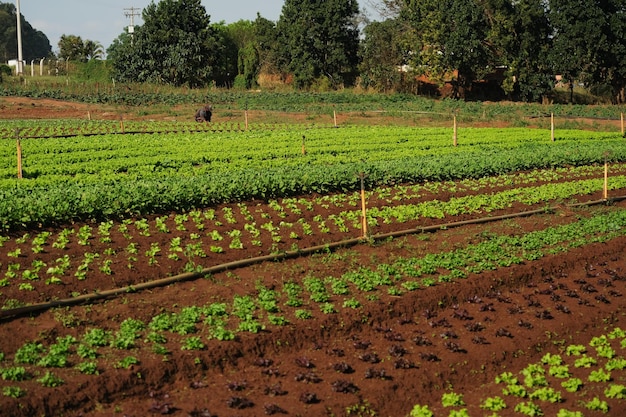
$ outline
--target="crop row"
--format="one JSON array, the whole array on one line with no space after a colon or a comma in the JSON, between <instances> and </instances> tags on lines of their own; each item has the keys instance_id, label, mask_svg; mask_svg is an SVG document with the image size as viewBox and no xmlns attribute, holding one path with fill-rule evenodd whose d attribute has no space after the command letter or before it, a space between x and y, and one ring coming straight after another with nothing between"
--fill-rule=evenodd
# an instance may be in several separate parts
<instances>
[{"instance_id":1,"label":"crop row","mask_svg":"<svg viewBox=\"0 0 626 417\"><path fill-rule=\"evenodd\" d=\"M549 253L562 253L591 242L604 242L626 234L626 211L617 209L604 209L591 216L569 224L521 235L499 235L485 236L481 242L419 257L398 257L372 268L356 268L337 276L330 275L321 277L309 274L300 280L290 279L272 288L258 281L248 294L222 297L202 306L175 306L161 312L145 322L131 317L124 318L118 325L112 322L108 328L88 328L82 335L58 334L55 341L28 340L13 352L0 352L0 374L4 381L3 393L7 396L21 396L27 394L21 383L36 378L44 387L60 386L64 382L55 375L55 369L74 367L80 372L87 374L110 372L117 368L127 368L138 363L138 350L162 355L165 361L173 352L164 346L172 342L182 351L203 351L210 343L230 341L247 334L288 325L294 321L304 321L317 317L362 309L365 304L377 300L382 292L400 297L407 293L463 279L470 274L537 259ZM536 384L527 383L524 394L516 387L511 375L507 375L506 388L514 397L534 399ZM74 326L72 315L60 312L59 317L69 329ZM226 279L235 281L234 273L229 273ZM538 371L530 375L539 377ZM578 349L578 356L585 350ZM218 284L228 286L229 282Z\"/></svg>"},{"instance_id":2,"label":"crop row","mask_svg":"<svg viewBox=\"0 0 626 417\"><path fill-rule=\"evenodd\" d=\"M587 345L575 344L564 346L562 354L546 353L538 363L530 363L517 374L507 371L499 374L492 383L495 393L500 387L501 395L484 397L479 406L485 412L497 413L514 411L520 415L533 416L544 415L541 405L545 403L553 404L562 402L563 392L580 394L582 398L580 402L583 408L592 412L600 412L606 414L609 410L607 399L626 400L626 386L615 381L622 381L624 368L626 370L626 357L617 353L626 348L626 332L618 327L605 334L592 337ZM441 415L447 415L461 417L469 417L464 396L452 390L441 395L441 404L436 407L442 411ZM417 404L411 411L409 417L432 417L436 415L429 406ZM582 413L561 407L555 417L582 417ZM573 375L574 370L584 370L585 379ZM583 391L595 394L581 395Z\"/></svg>"},{"instance_id":3,"label":"crop row","mask_svg":"<svg viewBox=\"0 0 626 417\"><path fill-rule=\"evenodd\" d=\"M191 122L133 121L112 121L108 120L88 121L49 120L39 121L35 126L31 120L14 120L3 122L0 126L0 140L8 139L35 139L116 134L165 133L201 133L242 132L245 128L244 123L222 122L203 123ZM253 124L248 126L249 130L273 130L286 129L286 125L276 124Z\"/></svg>"},{"instance_id":4,"label":"crop row","mask_svg":"<svg viewBox=\"0 0 626 417\"><path fill-rule=\"evenodd\" d=\"M79 83L67 85L64 83L37 85L37 83L26 84L3 85L0 96L13 96L39 98L49 98L90 103L100 103L141 107L146 106L193 104L209 102L214 103L216 108L227 110L234 109L247 109L300 112L331 113L334 108L344 111L356 111L360 112L385 110L391 112L416 111L450 115L456 111L469 118L479 119L506 118L519 112L529 116L538 116L553 113L565 116L606 118L619 119L620 108L615 106L593 106L569 104L564 105L556 104L548 106L542 104L526 103L500 103L493 105L477 102L460 102L456 100L434 100L409 94L360 94L349 91L331 92L274 92L268 91L258 92L238 91L231 89L187 90L183 92L175 89L165 89L161 86L131 85L120 87L110 86L108 93L94 85Z\"/></svg>"},{"instance_id":5,"label":"crop row","mask_svg":"<svg viewBox=\"0 0 626 417\"><path fill-rule=\"evenodd\" d=\"M101 220L125 216L184 211L242 200L279 198L312 193L356 191L360 185L359 173L363 174L367 188L389 184L476 178L539 168L588 165L606 161L618 162L626 160L626 151L619 135L570 131L556 143L545 139L546 132L529 130L468 129L457 147L450 146L450 131L443 129L376 128L347 128L343 129L312 129L297 133L289 131L263 131L203 136L186 134L138 135L134 136L114 135L92 138L29 140L23 143L23 180L15 180L15 150L13 141L2 141L0 158L5 168L0 170L0 227L5 230L88 219ZM306 153L302 154L301 133L306 133Z\"/></svg>"},{"instance_id":6,"label":"crop row","mask_svg":"<svg viewBox=\"0 0 626 417\"><path fill-rule=\"evenodd\" d=\"M220 262L224 252L234 253L246 249L262 254L277 253L287 250L301 250L301 238L320 244L362 236L362 212L357 208L360 198L358 193L317 197L313 199L293 198L271 201L266 206L240 203L235 206L201 210L155 217L129 219L116 223L111 221L64 228L58 231L27 232L13 237L0 236L0 244L5 254L0 260L0 284L6 294L11 289L34 294L41 293L42 287L54 284L71 284L72 294L80 294L76 281L84 281L95 274L125 277L127 285L131 285L145 279L134 272L140 264L152 268L151 277L163 274L163 267L170 273L190 272L207 263ZM379 188L368 193L368 198L378 203L367 210L368 229L376 231L379 225L393 224L392 230L414 227L423 219L438 219L464 215L476 216L507 208L516 203L530 206L595 193L602 187L602 179L583 179L453 197L446 201L433 200L419 201L420 193L457 192L472 190L489 183L527 183L529 178L542 178L540 171L512 177L508 176L446 184L433 183L410 187ZM626 176L612 177L611 188L626 188ZM66 254L68 247L80 247L84 253L80 258L71 258ZM586 171L579 168L569 170L580 173ZM547 178L551 172L544 172L543 177ZM400 226L408 222L410 226Z\"/></svg>"}]
</instances>

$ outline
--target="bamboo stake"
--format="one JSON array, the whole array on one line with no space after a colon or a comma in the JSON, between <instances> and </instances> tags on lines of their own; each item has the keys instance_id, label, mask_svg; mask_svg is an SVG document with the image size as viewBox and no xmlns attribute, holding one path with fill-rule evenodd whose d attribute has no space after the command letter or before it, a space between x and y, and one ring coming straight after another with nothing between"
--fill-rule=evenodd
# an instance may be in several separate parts
<instances>
[{"instance_id":1,"label":"bamboo stake","mask_svg":"<svg viewBox=\"0 0 626 417\"><path fill-rule=\"evenodd\" d=\"M368 235L368 230L366 212L366 206L365 189L364 182L365 174L360 172L359 177L360 175L361 185L361 194L362 216L362 237L367 239Z\"/></svg>"},{"instance_id":2,"label":"bamboo stake","mask_svg":"<svg viewBox=\"0 0 626 417\"><path fill-rule=\"evenodd\" d=\"M305 141L305 137L303 134L302 139L302 155L306 155Z\"/></svg>"},{"instance_id":3,"label":"bamboo stake","mask_svg":"<svg viewBox=\"0 0 626 417\"><path fill-rule=\"evenodd\" d=\"M337 119L336 110L333 110L334 128L335 127L337 127Z\"/></svg>"},{"instance_id":4,"label":"bamboo stake","mask_svg":"<svg viewBox=\"0 0 626 417\"><path fill-rule=\"evenodd\" d=\"M91 116L90 111L88 111L87 116L89 121L91 121Z\"/></svg>"},{"instance_id":5,"label":"bamboo stake","mask_svg":"<svg viewBox=\"0 0 626 417\"><path fill-rule=\"evenodd\" d=\"M454 114L453 117L453 146L456 147L458 143L457 140L457 121L456 114Z\"/></svg>"},{"instance_id":6,"label":"bamboo stake","mask_svg":"<svg viewBox=\"0 0 626 417\"><path fill-rule=\"evenodd\" d=\"M248 112L246 109L244 113L245 119L245 129L247 132L248 128Z\"/></svg>"},{"instance_id":7,"label":"bamboo stake","mask_svg":"<svg viewBox=\"0 0 626 417\"><path fill-rule=\"evenodd\" d=\"M551 113L551 141L553 142L555 141L555 137L554 130L555 132L554 119L554 113Z\"/></svg>"},{"instance_id":8,"label":"bamboo stake","mask_svg":"<svg viewBox=\"0 0 626 417\"><path fill-rule=\"evenodd\" d=\"M123 115L120 115L120 127L121 133L125 133L124 122Z\"/></svg>"}]
</instances>

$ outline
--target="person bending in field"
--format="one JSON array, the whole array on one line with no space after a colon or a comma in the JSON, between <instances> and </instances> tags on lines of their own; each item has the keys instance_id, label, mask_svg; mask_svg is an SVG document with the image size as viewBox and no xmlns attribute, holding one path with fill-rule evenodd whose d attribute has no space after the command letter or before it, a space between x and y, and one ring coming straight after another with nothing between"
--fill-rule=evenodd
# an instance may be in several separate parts
<instances>
[{"instance_id":1,"label":"person bending in field","mask_svg":"<svg viewBox=\"0 0 626 417\"><path fill-rule=\"evenodd\" d=\"M211 122L212 112L212 106L210 105L206 105L199 109L198 109L195 115L195 120L198 122Z\"/></svg>"}]
</instances>

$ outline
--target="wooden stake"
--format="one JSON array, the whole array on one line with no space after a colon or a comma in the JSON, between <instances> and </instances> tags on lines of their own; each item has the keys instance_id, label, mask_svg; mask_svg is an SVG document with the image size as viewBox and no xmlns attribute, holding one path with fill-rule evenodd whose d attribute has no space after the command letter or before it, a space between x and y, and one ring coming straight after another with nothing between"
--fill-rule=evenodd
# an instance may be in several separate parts
<instances>
[{"instance_id":1,"label":"wooden stake","mask_svg":"<svg viewBox=\"0 0 626 417\"><path fill-rule=\"evenodd\" d=\"M22 165L22 152L19 133L21 129L17 128L19 129L16 129L16 140L17 162L17 175L18 179L22 179L23 178Z\"/></svg>"},{"instance_id":2,"label":"wooden stake","mask_svg":"<svg viewBox=\"0 0 626 417\"><path fill-rule=\"evenodd\" d=\"M454 114L453 119L453 146L456 147L457 145L457 121L456 114Z\"/></svg>"},{"instance_id":3,"label":"wooden stake","mask_svg":"<svg viewBox=\"0 0 626 417\"><path fill-rule=\"evenodd\" d=\"M302 155L306 155L305 141L305 137L303 134L302 139Z\"/></svg>"},{"instance_id":4,"label":"wooden stake","mask_svg":"<svg viewBox=\"0 0 626 417\"><path fill-rule=\"evenodd\" d=\"M20 141L21 140L17 139L17 175L18 179L22 179L23 178L22 165L22 153Z\"/></svg>"},{"instance_id":5,"label":"wooden stake","mask_svg":"<svg viewBox=\"0 0 626 417\"><path fill-rule=\"evenodd\" d=\"M605 158L604 177L603 198L606 200L608 199L608 163L607 154L605 154Z\"/></svg>"},{"instance_id":6,"label":"wooden stake","mask_svg":"<svg viewBox=\"0 0 626 417\"><path fill-rule=\"evenodd\" d=\"M248 112L246 109L244 113L245 121L245 129L247 132L248 128Z\"/></svg>"},{"instance_id":7,"label":"wooden stake","mask_svg":"<svg viewBox=\"0 0 626 417\"><path fill-rule=\"evenodd\" d=\"M334 127L337 127L337 117L336 112L334 109L333 111Z\"/></svg>"},{"instance_id":8,"label":"wooden stake","mask_svg":"<svg viewBox=\"0 0 626 417\"><path fill-rule=\"evenodd\" d=\"M91 115L89 110L87 116L88 116L88 120L91 121Z\"/></svg>"},{"instance_id":9,"label":"wooden stake","mask_svg":"<svg viewBox=\"0 0 626 417\"><path fill-rule=\"evenodd\" d=\"M366 212L366 206L365 189L364 182L365 174L360 172L359 177L360 175L361 185L361 192L362 214L362 236L364 239L368 237L368 230Z\"/></svg>"},{"instance_id":10,"label":"wooden stake","mask_svg":"<svg viewBox=\"0 0 626 417\"><path fill-rule=\"evenodd\" d=\"M621 112L621 132L623 137L626 137L626 134L624 122L624 114L625 113Z\"/></svg>"},{"instance_id":11,"label":"wooden stake","mask_svg":"<svg viewBox=\"0 0 626 417\"><path fill-rule=\"evenodd\" d=\"M554 130L555 132L554 119L554 115L555 114L551 113L551 141L553 142L555 141L555 137Z\"/></svg>"},{"instance_id":12,"label":"wooden stake","mask_svg":"<svg viewBox=\"0 0 626 417\"><path fill-rule=\"evenodd\" d=\"M120 115L120 127L121 133L125 133L124 122L123 115Z\"/></svg>"}]
</instances>

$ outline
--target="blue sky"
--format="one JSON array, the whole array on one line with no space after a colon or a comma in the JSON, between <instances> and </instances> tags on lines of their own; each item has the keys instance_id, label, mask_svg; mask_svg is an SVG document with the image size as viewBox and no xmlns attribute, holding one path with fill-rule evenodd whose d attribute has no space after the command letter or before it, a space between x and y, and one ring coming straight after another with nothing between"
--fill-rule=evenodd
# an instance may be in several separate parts
<instances>
[{"instance_id":1,"label":"blue sky","mask_svg":"<svg viewBox=\"0 0 626 417\"><path fill-rule=\"evenodd\" d=\"M150 4L150 0L20 0L20 12L34 28L44 33L48 38L54 52L58 51L58 41L63 34L80 36L84 40L88 39L99 42L106 50L130 22L130 18L125 15L131 7L140 9ZM213 23L223 21L227 23L232 23L242 19L249 20L254 20L258 12L263 17L276 22L280 16L284 0L202 0L202 4L206 9ZM363 9L372 0L362 0L358 2ZM141 16L135 18L135 24L142 24ZM5 2L11 2L16 5L16 0L1 0Z\"/></svg>"}]
</instances>

